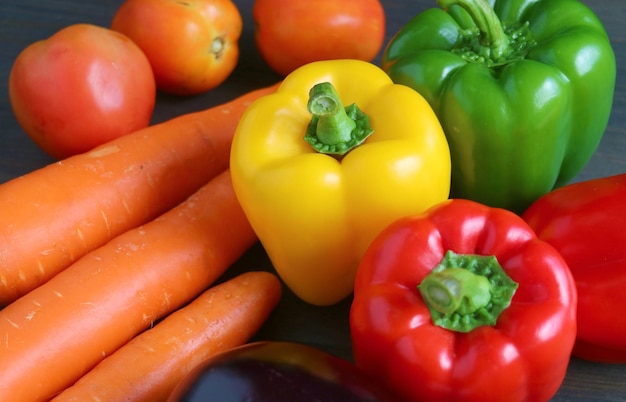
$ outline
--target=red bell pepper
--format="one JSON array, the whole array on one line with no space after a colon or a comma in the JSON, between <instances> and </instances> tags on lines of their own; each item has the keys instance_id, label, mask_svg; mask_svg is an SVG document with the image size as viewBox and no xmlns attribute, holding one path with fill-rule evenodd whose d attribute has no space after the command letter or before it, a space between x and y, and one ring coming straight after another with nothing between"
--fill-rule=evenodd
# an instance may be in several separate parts
<instances>
[{"instance_id":1,"label":"red bell pepper","mask_svg":"<svg viewBox=\"0 0 626 402\"><path fill-rule=\"evenodd\" d=\"M533 203L522 216L536 232L538 237L554 246L568 263L578 289L578 304L577 313L578 331L573 354L584 359L601 362L626 363L626 316L623 311L626 304L626 183L626 173L572 184L548 193Z\"/></svg>"},{"instance_id":2,"label":"red bell pepper","mask_svg":"<svg viewBox=\"0 0 626 402\"><path fill-rule=\"evenodd\" d=\"M368 373L382 378L388 387L401 394L408 401L548 401L556 392L564 379L575 337L576 325L576 288L571 274L564 260L553 247L537 238L529 226L518 216L509 211L466 200L454 199L439 204L420 215L403 218L391 224L370 244L358 268L350 317L350 325L355 363Z\"/></svg>"}]
</instances>

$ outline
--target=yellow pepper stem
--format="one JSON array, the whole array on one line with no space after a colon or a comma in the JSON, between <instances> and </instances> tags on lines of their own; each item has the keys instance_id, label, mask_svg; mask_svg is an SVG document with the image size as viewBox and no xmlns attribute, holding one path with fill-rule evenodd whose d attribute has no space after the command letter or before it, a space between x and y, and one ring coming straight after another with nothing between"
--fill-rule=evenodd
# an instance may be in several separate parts
<instances>
[{"instance_id":1,"label":"yellow pepper stem","mask_svg":"<svg viewBox=\"0 0 626 402\"><path fill-rule=\"evenodd\" d=\"M324 82L314 86L309 92L308 111L313 115L304 138L317 152L338 155L343 155L362 143L373 131L369 121L369 117L354 104L344 107L336 90L330 82Z\"/></svg>"}]
</instances>

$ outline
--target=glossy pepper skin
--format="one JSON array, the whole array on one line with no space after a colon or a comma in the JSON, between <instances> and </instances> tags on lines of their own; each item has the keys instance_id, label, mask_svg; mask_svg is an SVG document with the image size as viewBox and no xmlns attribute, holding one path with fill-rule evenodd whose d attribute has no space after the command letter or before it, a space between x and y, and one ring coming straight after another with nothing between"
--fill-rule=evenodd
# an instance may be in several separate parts
<instances>
[{"instance_id":1,"label":"glossy pepper skin","mask_svg":"<svg viewBox=\"0 0 626 402\"><path fill-rule=\"evenodd\" d=\"M426 98L436 112L448 138L452 156L452 174L451 197L471 199L495 207L504 207L520 214L535 200L552 189L568 183L586 164L596 149L607 125L613 98L616 73L615 56L603 25L589 8L577 0L438 0L439 8L432 8L419 13L394 36L385 49L382 65L394 81L414 88Z\"/></svg>"},{"instance_id":2,"label":"glossy pepper skin","mask_svg":"<svg viewBox=\"0 0 626 402\"><path fill-rule=\"evenodd\" d=\"M380 68L370 63L356 60L334 60L310 63L289 74L275 93L259 99L244 112L234 136L231 153L231 170L234 188L241 205L279 275L290 289L303 300L314 305L332 305L349 296L353 290L354 277L359 261L370 242L387 224L401 216L420 212L448 197L450 182L450 156L446 138L434 113L422 96L408 87L394 84ZM314 116L309 110L323 109L331 103L339 103L347 107L354 104L368 118L372 132L351 150L341 155L318 152L304 137L310 137L310 125ZM342 102L333 101L318 85L329 82ZM345 151L342 146L328 146L339 152ZM323 98L312 102L320 92ZM320 119L316 128L323 126Z\"/></svg>"},{"instance_id":3,"label":"glossy pepper skin","mask_svg":"<svg viewBox=\"0 0 626 402\"><path fill-rule=\"evenodd\" d=\"M383 378L387 387L399 393L407 401L450 401L461 402L548 401L556 392L564 379L576 332L576 290L572 276L564 260L553 247L537 238L530 227L518 216L507 210L489 207L469 200L453 199L435 206L424 213L399 219L384 229L367 250L358 269L350 315L350 324L355 364L368 373ZM431 313L433 307L453 306L443 317ZM489 278L490 285L485 284L484 278ZM465 275L456 275L465 269Z\"/></svg>"},{"instance_id":4,"label":"glossy pepper skin","mask_svg":"<svg viewBox=\"0 0 626 402\"><path fill-rule=\"evenodd\" d=\"M626 363L626 318L624 314L626 281L626 173L570 184L545 195L532 204L522 216L535 231L538 237L554 246L561 254L568 264L575 280L579 296L577 313L578 329L573 354L584 359L601 362Z\"/></svg>"}]
</instances>

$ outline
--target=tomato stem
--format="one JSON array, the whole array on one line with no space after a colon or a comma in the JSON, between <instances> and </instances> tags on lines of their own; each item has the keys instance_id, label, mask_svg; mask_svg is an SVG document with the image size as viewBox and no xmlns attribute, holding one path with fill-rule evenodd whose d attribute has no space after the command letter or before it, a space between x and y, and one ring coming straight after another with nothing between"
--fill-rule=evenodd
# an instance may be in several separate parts
<instances>
[{"instance_id":1,"label":"tomato stem","mask_svg":"<svg viewBox=\"0 0 626 402\"><path fill-rule=\"evenodd\" d=\"M212 41L211 46L211 52L216 58L220 58L224 51L224 39L221 37L217 37Z\"/></svg>"}]
</instances>

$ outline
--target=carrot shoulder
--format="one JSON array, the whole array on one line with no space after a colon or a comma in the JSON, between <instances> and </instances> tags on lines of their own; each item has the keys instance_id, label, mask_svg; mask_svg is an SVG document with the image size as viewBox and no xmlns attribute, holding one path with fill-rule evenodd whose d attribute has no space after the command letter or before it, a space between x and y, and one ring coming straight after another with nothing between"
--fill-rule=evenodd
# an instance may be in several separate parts
<instances>
[{"instance_id":1,"label":"carrot shoulder","mask_svg":"<svg viewBox=\"0 0 626 402\"><path fill-rule=\"evenodd\" d=\"M0 311L0 401L31 402L47 400L72 384L104 358L161 318L194 298L208 287L257 240L234 194L230 173L228 169L200 189L184 202L147 224L128 231L89 253L50 280Z\"/></svg>"},{"instance_id":2,"label":"carrot shoulder","mask_svg":"<svg viewBox=\"0 0 626 402\"><path fill-rule=\"evenodd\" d=\"M119 402L153 402L166 401L175 386L188 372L205 359L219 352L244 344L256 333L279 301L281 293L281 285L277 277L268 272L255 271L242 274L208 290L187 306L171 314L156 326L142 333L101 362L76 383L54 398L51 402L92 402L96 401Z\"/></svg>"},{"instance_id":3,"label":"carrot shoulder","mask_svg":"<svg viewBox=\"0 0 626 402\"><path fill-rule=\"evenodd\" d=\"M273 91L276 87L272 86L250 92L228 103L198 112L187 114L124 136L88 152L65 159L4 183L0 187L0 306L8 304L41 284L82 256L115 236L152 219L178 204L205 183L228 167L230 147L236 126L244 110L254 100Z\"/></svg>"}]
</instances>

